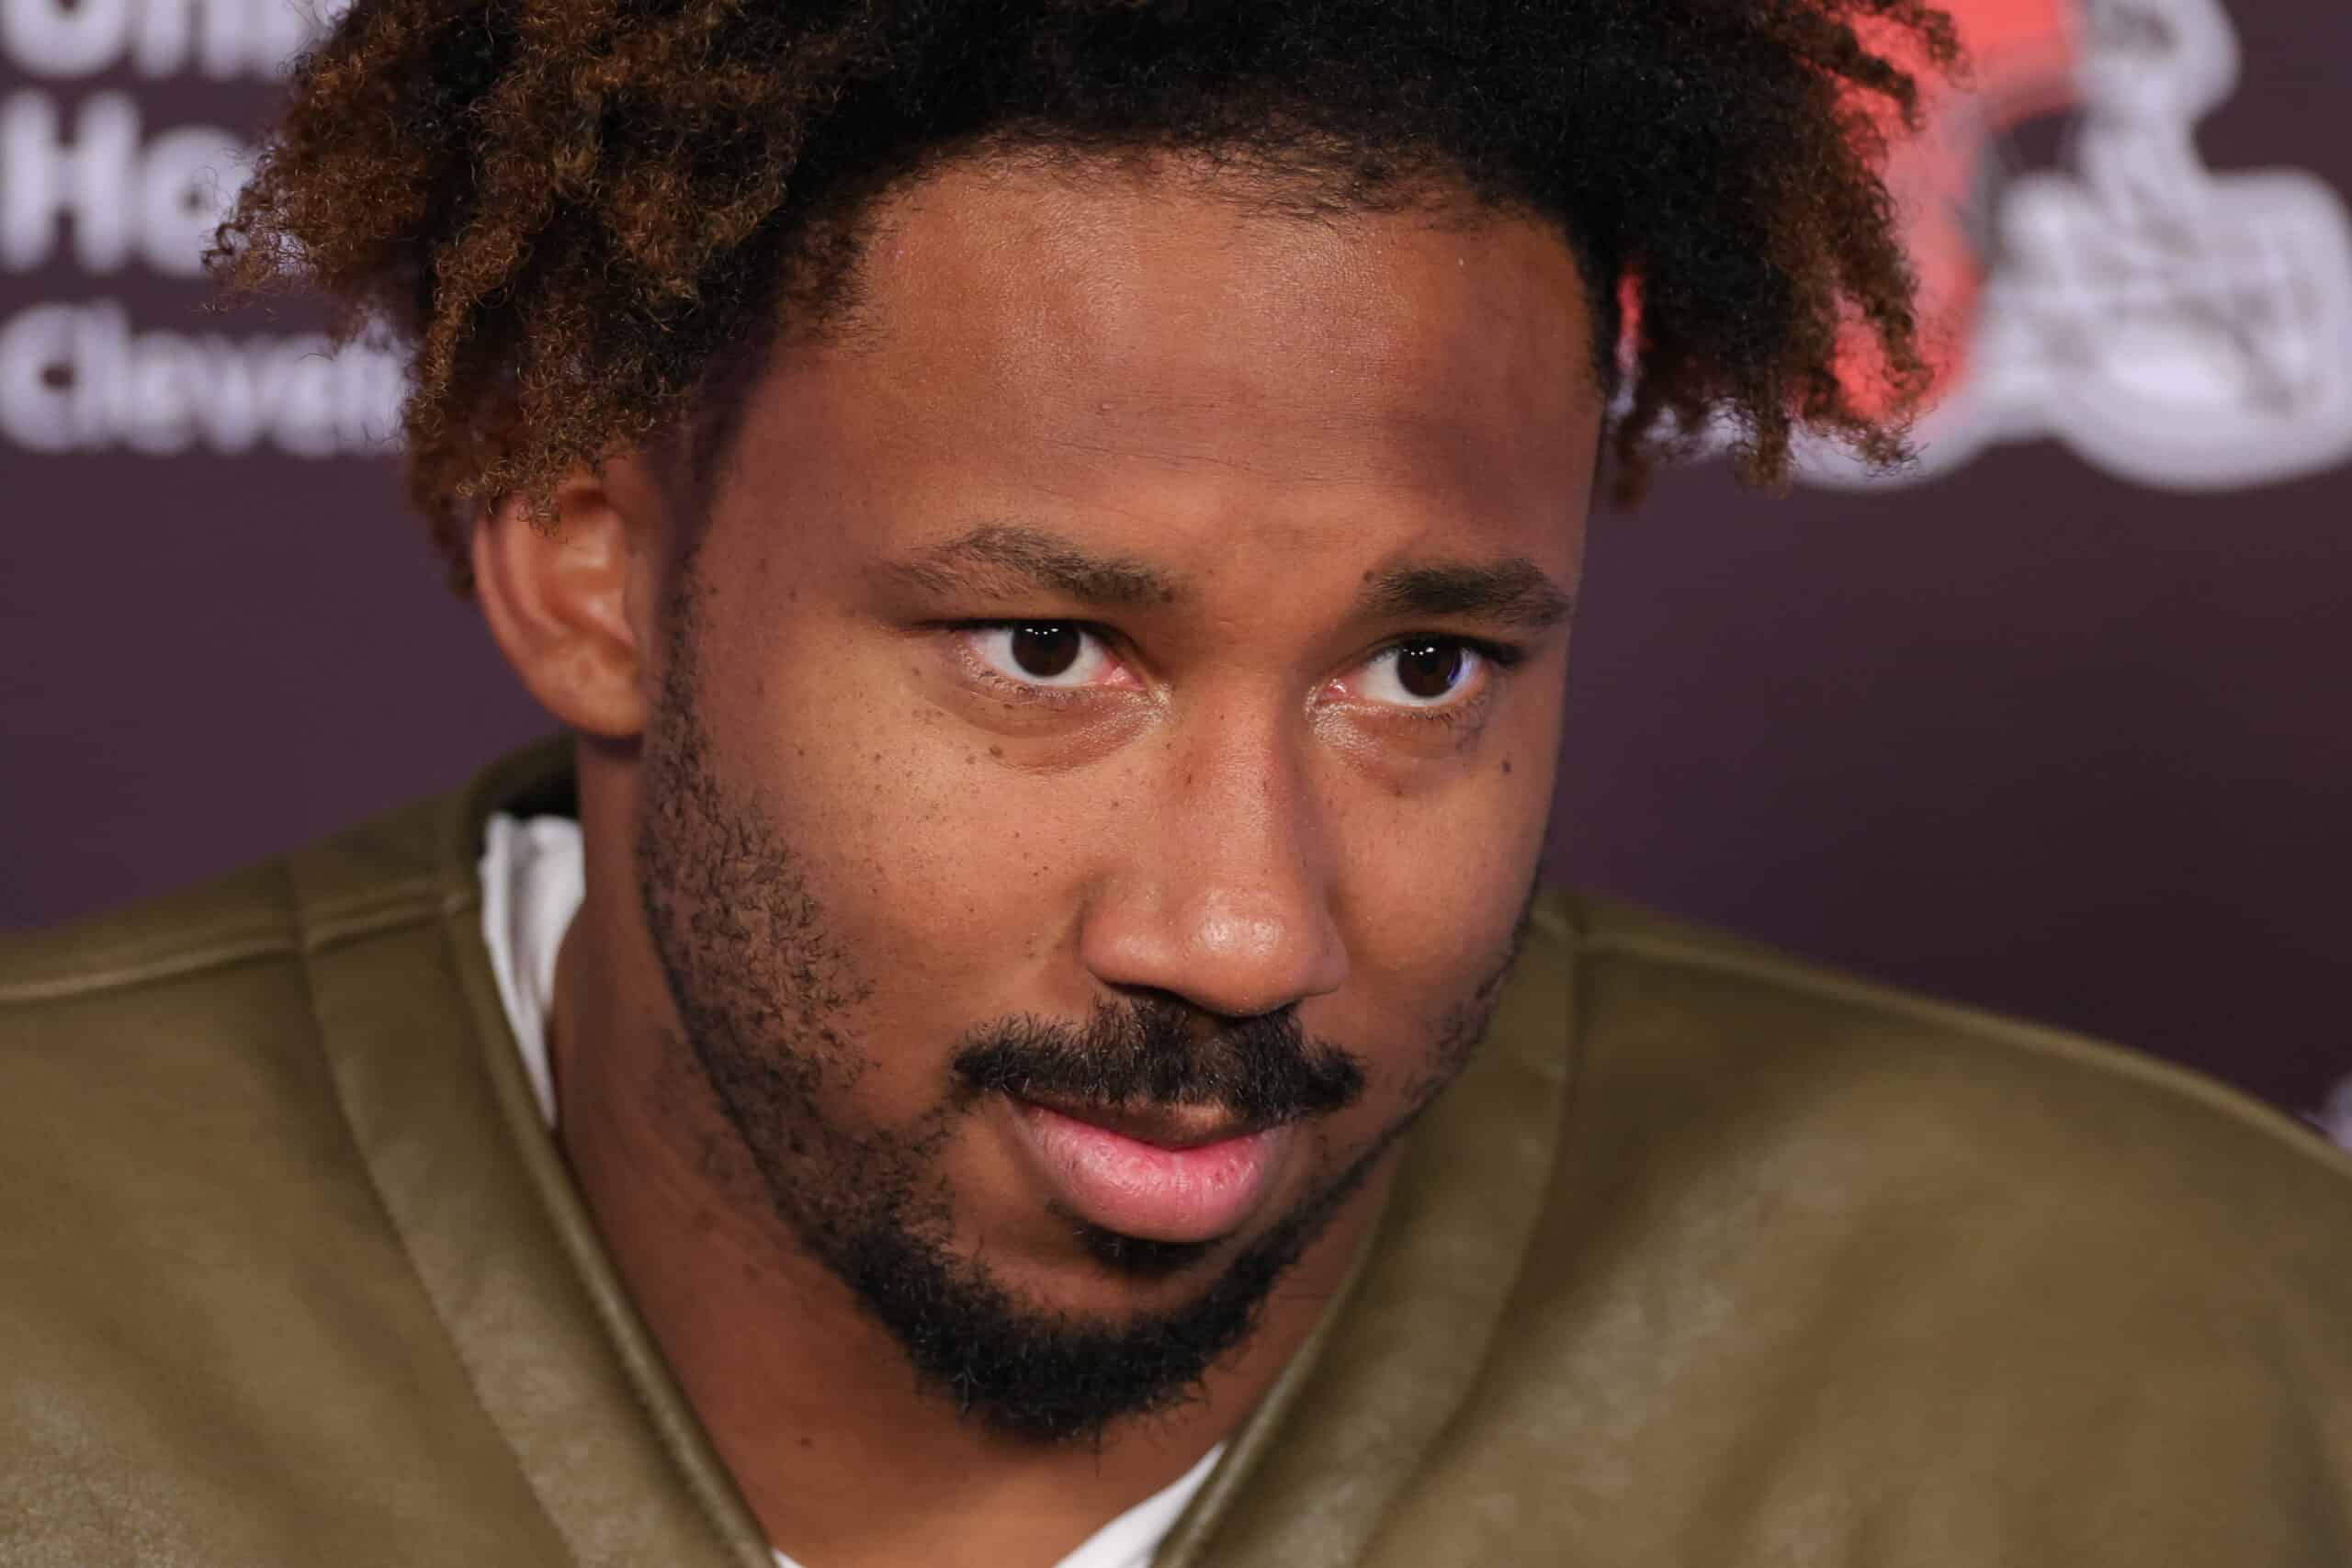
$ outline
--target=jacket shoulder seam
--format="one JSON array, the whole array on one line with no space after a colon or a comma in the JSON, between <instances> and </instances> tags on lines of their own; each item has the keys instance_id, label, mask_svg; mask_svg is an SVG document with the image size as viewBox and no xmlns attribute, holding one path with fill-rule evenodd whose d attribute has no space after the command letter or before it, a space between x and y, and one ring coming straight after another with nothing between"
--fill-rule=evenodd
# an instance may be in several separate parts
<instances>
[{"instance_id":1,"label":"jacket shoulder seam","mask_svg":"<svg viewBox=\"0 0 2352 1568\"><path fill-rule=\"evenodd\" d=\"M2352 1181L2352 1157L2317 1134L2302 1133L2287 1114L2188 1068L2062 1029L2000 1017L1962 1004L1918 995L1889 985L1770 955L1743 953L1668 935L1593 930L1587 924L1577 957L1615 953L1674 966L1746 979L1781 990L1842 1004L1858 1011L1934 1026L1964 1038L2025 1055L2064 1062L2111 1079L2121 1079L2165 1098L2188 1100L2298 1155L2340 1180Z\"/></svg>"},{"instance_id":2,"label":"jacket shoulder seam","mask_svg":"<svg viewBox=\"0 0 2352 1568\"><path fill-rule=\"evenodd\" d=\"M146 983L188 976L264 957L290 955L299 950L289 934L255 923L252 930L190 945L166 948L141 958L28 979L0 982L0 1004L62 1000L103 992L130 989Z\"/></svg>"},{"instance_id":3,"label":"jacket shoulder seam","mask_svg":"<svg viewBox=\"0 0 2352 1568\"><path fill-rule=\"evenodd\" d=\"M130 989L145 984L185 978L264 958L288 957L322 951L423 918L433 918L463 902L462 895L442 894L428 884L413 883L327 902L307 921L289 907L283 920L250 919L198 941L181 943L163 942L142 955L90 967L15 981L0 980L0 1004L37 1003Z\"/></svg>"}]
</instances>

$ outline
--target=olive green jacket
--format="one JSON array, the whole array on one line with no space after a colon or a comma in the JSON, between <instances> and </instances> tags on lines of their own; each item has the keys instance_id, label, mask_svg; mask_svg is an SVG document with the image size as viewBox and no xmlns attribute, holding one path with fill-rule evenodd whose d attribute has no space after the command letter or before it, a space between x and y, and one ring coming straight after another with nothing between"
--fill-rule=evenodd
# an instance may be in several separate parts
<instances>
[{"instance_id":1,"label":"olive green jacket","mask_svg":"<svg viewBox=\"0 0 2352 1568\"><path fill-rule=\"evenodd\" d=\"M2305 1568L2352 1563L2352 1166L2311 1134L2210 1083L2136 1056L1890 992L1640 915L1560 899L1545 902L1483 1054L1411 1136L1374 1240L1306 1348L1237 1435L1159 1561L1230 1568L1788 1564L1809 1568ZM476 855L490 810L543 808L567 788L560 752L544 750L497 767L477 784L198 891L0 949L0 1563L342 1568L560 1563L769 1567L763 1541L633 1312L534 1106L481 943Z\"/></svg>"}]
</instances>

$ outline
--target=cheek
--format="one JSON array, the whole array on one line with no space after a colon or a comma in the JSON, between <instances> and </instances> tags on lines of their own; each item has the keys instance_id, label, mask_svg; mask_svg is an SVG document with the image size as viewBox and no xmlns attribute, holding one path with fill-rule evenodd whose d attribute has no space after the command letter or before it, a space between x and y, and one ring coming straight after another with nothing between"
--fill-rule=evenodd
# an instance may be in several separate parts
<instances>
[{"instance_id":1,"label":"cheek","mask_svg":"<svg viewBox=\"0 0 2352 1568\"><path fill-rule=\"evenodd\" d=\"M772 680L757 729L763 792L793 823L821 915L873 981L876 1023L950 1038L991 1011L1017 1006L1018 979L1039 961L1055 936L1054 910L1067 908L1073 895L1055 884L1055 867L1067 863L1069 847L1057 837L1049 788L1006 773L988 740L914 695L894 694L887 679L809 690Z\"/></svg>"},{"instance_id":2,"label":"cheek","mask_svg":"<svg viewBox=\"0 0 2352 1568\"><path fill-rule=\"evenodd\" d=\"M1338 903L1364 1001L1397 1016L1424 1017L1454 1005L1487 978L1515 932L1541 854L1551 806L1552 749L1512 749L1507 774L1498 752L1477 776L1437 797L1397 801L1375 791L1360 798L1339 831L1343 848Z\"/></svg>"}]
</instances>

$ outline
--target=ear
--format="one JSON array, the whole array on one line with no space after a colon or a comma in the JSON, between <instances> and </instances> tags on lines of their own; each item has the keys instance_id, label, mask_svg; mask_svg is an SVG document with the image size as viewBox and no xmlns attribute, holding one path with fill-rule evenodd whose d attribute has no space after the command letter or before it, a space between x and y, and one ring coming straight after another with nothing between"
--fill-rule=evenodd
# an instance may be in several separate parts
<instances>
[{"instance_id":1,"label":"ear","mask_svg":"<svg viewBox=\"0 0 2352 1568\"><path fill-rule=\"evenodd\" d=\"M531 695L574 732L619 740L640 733L650 712L647 688L655 633L659 518L650 513L656 494L635 479L633 460L615 457L598 470L578 469L557 488L553 523L535 522L523 498L506 497L476 519L471 543L476 593L492 635Z\"/></svg>"}]
</instances>

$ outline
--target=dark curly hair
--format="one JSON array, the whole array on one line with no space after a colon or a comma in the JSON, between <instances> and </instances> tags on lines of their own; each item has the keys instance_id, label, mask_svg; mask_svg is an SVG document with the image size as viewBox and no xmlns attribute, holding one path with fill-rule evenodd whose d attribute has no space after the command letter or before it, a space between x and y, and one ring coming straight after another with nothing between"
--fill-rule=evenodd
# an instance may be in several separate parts
<instances>
[{"instance_id":1,"label":"dark curly hair","mask_svg":"<svg viewBox=\"0 0 2352 1568\"><path fill-rule=\"evenodd\" d=\"M1908 269L1879 171L1888 126L1917 118L1917 87L1905 62L1954 62L1951 24L1923 0L358 0L294 73L288 102L209 259L232 297L293 284L325 292L341 332L388 331L415 349L404 427L411 489L463 588L467 523L484 501L521 493L543 516L565 470L715 416L780 335L821 328L854 276L859 214L893 184L973 152L1204 154L1338 209L1375 207L1440 187L1556 222L1588 282L1601 383L1615 387L1622 299L1637 305L1611 449L1620 500L1712 421L1728 423L1747 478L1782 479L1800 427L1837 438L1881 463L1903 454L1902 412L1926 379ZM1885 398L1855 396L1838 370L1859 339Z\"/></svg>"}]
</instances>

